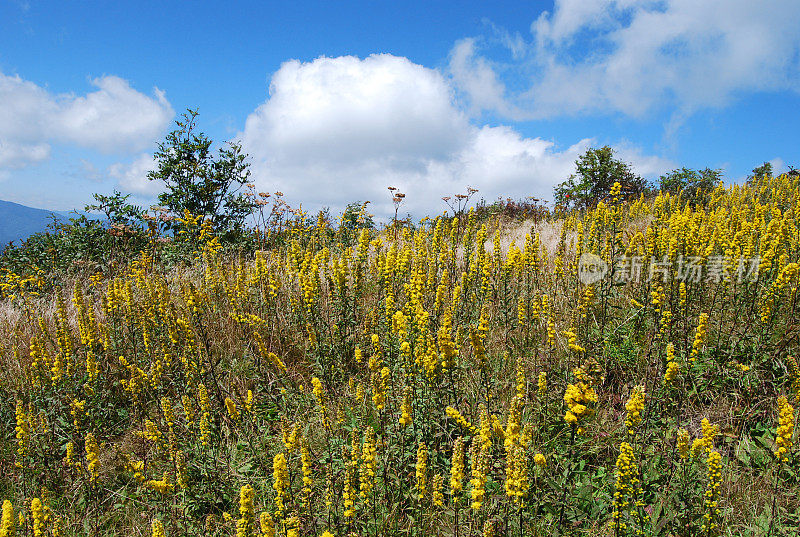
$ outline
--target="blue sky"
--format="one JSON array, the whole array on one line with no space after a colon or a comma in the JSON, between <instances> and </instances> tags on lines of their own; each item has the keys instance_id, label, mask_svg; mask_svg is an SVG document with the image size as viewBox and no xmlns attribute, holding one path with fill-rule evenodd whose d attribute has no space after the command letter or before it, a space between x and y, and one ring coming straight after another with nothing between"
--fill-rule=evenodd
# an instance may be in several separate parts
<instances>
[{"instance_id":1,"label":"blue sky","mask_svg":"<svg viewBox=\"0 0 800 537\"><path fill-rule=\"evenodd\" d=\"M566 0L555 2L231 2L51 2L6 0L0 3L0 198L42 208L65 210L85 205L93 192L127 191L147 206L160 188L144 178L153 165L152 151L185 108L199 108L199 127L215 140L239 139L251 157L253 177L260 190L285 192L290 203L312 209L370 199L377 214L389 211L389 184L407 192L406 209L419 216L444 210L440 197L476 186L484 198L544 196L572 171L575 158L588 147L609 144L640 173L651 178L677 166L722 168L728 181L741 180L755 165L771 160L779 170L800 163L796 132L800 121L800 3L793 1L726 1Z\"/></svg>"}]
</instances>

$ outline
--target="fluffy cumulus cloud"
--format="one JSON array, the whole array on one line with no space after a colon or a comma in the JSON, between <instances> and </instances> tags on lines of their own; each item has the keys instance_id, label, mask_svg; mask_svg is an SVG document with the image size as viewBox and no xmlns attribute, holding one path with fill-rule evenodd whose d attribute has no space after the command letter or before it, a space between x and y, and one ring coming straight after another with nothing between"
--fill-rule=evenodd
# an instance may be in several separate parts
<instances>
[{"instance_id":1,"label":"fluffy cumulus cloud","mask_svg":"<svg viewBox=\"0 0 800 537\"><path fill-rule=\"evenodd\" d=\"M11 168L36 163L49 158L51 144L68 144L105 153L135 153L148 147L163 131L173 116L173 110L162 91L155 89L151 97L135 90L126 80L113 76L106 76L92 80L92 84L96 89L82 96L71 94L54 94L32 82L0 72L0 167Z\"/></svg>"},{"instance_id":2,"label":"fluffy cumulus cloud","mask_svg":"<svg viewBox=\"0 0 800 537\"><path fill-rule=\"evenodd\" d=\"M98 89L84 96L71 96L61 100L54 127L57 136L83 147L93 148L106 153L119 151L128 152L140 151L148 147L162 132L173 116L173 111L163 92L156 88L152 97L134 90L126 80L113 76L107 76L91 81Z\"/></svg>"},{"instance_id":3,"label":"fluffy cumulus cloud","mask_svg":"<svg viewBox=\"0 0 800 537\"><path fill-rule=\"evenodd\" d=\"M147 178L148 173L156 169L156 162L152 155L148 154L141 154L132 161L127 163L116 163L110 166L107 171L109 176L117 181L121 189L126 191L146 197L152 197L161 192L164 184L160 181L152 181Z\"/></svg>"},{"instance_id":4,"label":"fluffy cumulus cloud","mask_svg":"<svg viewBox=\"0 0 800 537\"><path fill-rule=\"evenodd\" d=\"M418 216L437 214L446 208L440 197L464 192L468 186L479 189L479 195L491 202L499 196L519 198L531 195L549 198L553 185L571 173L575 159L593 141L584 139L562 149L549 140L524 137L510 126L475 126L457 105L451 84L440 72L415 64L405 58L383 54L360 59L355 57L320 58L310 62L287 61L272 77L268 99L248 117L240 139L253 160L253 177L261 190L282 190L290 202L302 202L311 210L326 205L338 210L354 200L371 200L373 212L383 217L392 212L388 186L395 186L407 195L403 210Z\"/></svg>"},{"instance_id":5,"label":"fluffy cumulus cloud","mask_svg":"<svg viewBox=\"0 0 800 537\"><path fill-rule=\"evenodd\" d=\"M502 61L487 48L484 55L470 40L458 43L451 52L450 73L457 85L481 109L520 119L599 112L619 112L637 118L666 107L679 119L703 108L724 106L741 94L760 91L796 90L800 81L800 4L795 0L756 2L748 0L606 0L595 2L576 0L556 0L553 12L545 12L532 24L530 36L510 35L498 31L499 40L512 54L513 60ZM501 71L528 80L527 88L510 96L497 73Z\"/></svg>"},{"instance_id":6,"label":"fluffy cumulus cloud","mask_svg":"<svg viewBox=\"0 0 800 537\"><path fill-rule=\"evenodd\" d=\"M428 159L444 159L463 144L468 119L451 106L452 98L450 88L438 72L415 64L406 59L387 55L375 55L362 60L355 57L321 58L309 63L291 61L282 65L272 78L269 100L258 108L246 121L244 139L250 147L253 135L269 146L265 157L280 160L349 164L355 160L402 161L410 163L417 159L422 166ZM259 148L257 144L252 148L255 155Z\"/></svg>"}]
</instances>

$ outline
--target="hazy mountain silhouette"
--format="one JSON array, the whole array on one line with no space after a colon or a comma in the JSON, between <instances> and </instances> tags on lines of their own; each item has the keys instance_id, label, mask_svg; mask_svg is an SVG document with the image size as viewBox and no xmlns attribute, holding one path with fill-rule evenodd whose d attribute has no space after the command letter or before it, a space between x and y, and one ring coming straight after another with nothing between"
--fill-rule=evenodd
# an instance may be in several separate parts
<instances>
[{"instance_id":1,"label":"hazy mountain silhouette","mask_svg":"<svg viewBox=\"0 0 800 537\"><path fill-rule=\"evenodd\" d=\"M70 214L65 212L50 211L28 207L20 204L0 200L0 252L12 241L16 245L33 234L47 230L47 225L53 221L52 215L55 214L59 221L67 222Z\"/></svg>"}]
</instances>

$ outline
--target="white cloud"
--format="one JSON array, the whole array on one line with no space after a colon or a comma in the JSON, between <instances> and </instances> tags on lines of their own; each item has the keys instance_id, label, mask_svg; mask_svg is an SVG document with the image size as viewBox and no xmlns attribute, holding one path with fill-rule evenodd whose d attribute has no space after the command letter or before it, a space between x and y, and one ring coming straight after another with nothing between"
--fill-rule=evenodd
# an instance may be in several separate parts
<instances>
[{"instance_id":1,"label":"white cloud","mask_svg":"<svg viewBox=\"0 0 800 537\"><path fill-rule=\"evenodd\" d=\"M800 72L800 4L794 0L755 2L748 0L606 0L595 2L576 0L557 0L552 13L544 12L532 25L526 54L520 54L518 41L514 41L513 56L526 58L503 67L528 80L527 89L501 101L486 98L486 88L491 88L493 96L505 94L505 87L490 63L475 50L464 51L463 41L456 44L451 55L451 71L461 90L472 96L474 104L512 118L547 117L593 112L620 112L637 118L661 108L673 109L677 120L699 109L724 106L745 92L796 90ZM499 81L492 84L473 84L474 80L492 81L494 76ZM501 36L500 42L509 43L507 36ZM459 52L468 52L466 58L459 57ZM464 73L465 65L472 73Z\"/></svg>"},{"instance_id":2,"label":"white cloud","mask_svg":"<svg viewBox=\"0 0 800 537\"><path fill-rule=\"evenodd\" d=\"M4 141L0 138L0 169L4 168L11 169L20 168L31 163L36 163L46 160L50 155L50 147L46 144L22 144Z\"/></svg>"},{"instance_id":3,"label":"white cloud","mask_svg":"<svg viewBox=\"0 0 800 537\"><path fill-rule=\"evenodd\" d=\"M52 113L55 107L47 92L35 84L24 80L17 76L13 77L0 73L0 114L0 136L4 138L12 135L20 139L29 140L34 137L46 127L42 122L45 115Z\"/></svg>"},{"instance_id":4,"label":"white cloud","mask_svg":"<svg viewBox=\"0 0 800 537\"><path fill-rule=\"evenodd\" d=\"M105 76L91 81L97 89L83 96L68 94L54 94L39 86L18 76L9 76L0 72L0 153L0 166L21 166L38 162L48 157L51 143L65 143L106 153L133 153L145 149L161 134L173 115L173 110L163 93L156 88L150 97L133 89L126 80L113 76Z\"/></svg>"},{"instance_id":5,"label":"white cloud","mask_svg":"<svg viewBox=\"0 0 800 537\"><path fill-rule=\"evenodd\" d=\"M282 190L290 203L303 202L309 210L327 206L340 210L348 201L372 200L372 210L383 217L393 212L387 186L395 186L408 195L402 209L418 216L440 213L446 208L440 197L465 192L467 185L479 189L479 195L490 201L502 196L518 198L533 195L550 199L553 185L565 179L574 169L574 161L593 141L584 139L563 150L542 138L526 138L509 126L474 126L457 107L451 86L440 72L412 63L408 59L383 54L360 59L354 57L322 58L306 63L287 61L272 77L269 98L248 117L240 139L253 160L253 178L260 190ZM652 160L631 150L634 165Z\"/></svg>"},{"instance_id":6,"label":"white cloud","mask_svg":"<svg viewBox=\"0 0 800 537\"><path fill-rule=\"evenodd\" d=\"M159 136L171 119L174 113L163 92L156 88L152 98L133 89L126 80L113 76L106 76L91 81L99 89L84 96L71 96L58 98L59 112L54 123L55 130L62 139L86 147L109 153L118 151L131 152L141 151L149 146Z\"/></svg>"},{"instance_id":7,"label":"white cloud","mask_svg":"<svg viewBox=\"0 0 800 537\"><path fill-rule=\"evenodd\" d=\"M286 161L351 162L355 159L386 160L441 159L462 145L467 119L451 105L452 99L450 87L437 71L426 69L403 58L386 55L374 55L363 60L353 57L321 58L309 63L285 62L272 78L269 100L247 118L243 139L251 146L253 135L258 135L260 143L251 148L254 156ZM268 154L261 155L261 144L268 148Z\"/></svg>"},{"instance_id":8,"label":"white cloud","mask_svg":"<svg viewBox=\"0 0 800 537\"><path fill-rule=\"evenodd\" d=\"M118 183L122 190L149 197L154 196L162 191L163 185L162 181L150 181L147 177L148 172L153 171L156 166L153 156L148 154L141 154L136 159L129 163L118 163L111 165L108 169L108 175L117 180Z\"/></svg>"},{"instance_id":9,"label":"white cloud","mask_svg":"<svg viewBox=\"0 0 800 537\"><path fill-rule=\"evenodd\" d=\"M783 173L788 172L789 168L783 159L779 157L775 157L768 162L772 165L773 170L773 174L777 175Z\"/></svg>"},{"instance_id":10,"label":"white cloud","mask_svg":"<svg viewBox=\"0 0 800 537\"><path fill-rule=\"evenodd\" d=\"M615 157L627 163L632 164L635 172L644 177L657 177L667 172L677 168L677 164L671 160L655 155L647 155L642 153L641 148L637 147L627 140L623 140L615 145L614 150Z\"/></svg>"},{"instance_id":11,"label":"white cloud","mask_svg":"<svg viewBox=\"0 0 800 537\"><path fill-rule=\"evenodd\" d=\"M476 44L474 39L469 38L458 41L450 52L449 63L449 71L457 86L469 96L469 104L473 114L478 114L482 110L494 110L507 117L521 118L525 113L507 101L505 85L499 80L493 67L487 59L476 54Z\"/></svg>"}]
</instances>

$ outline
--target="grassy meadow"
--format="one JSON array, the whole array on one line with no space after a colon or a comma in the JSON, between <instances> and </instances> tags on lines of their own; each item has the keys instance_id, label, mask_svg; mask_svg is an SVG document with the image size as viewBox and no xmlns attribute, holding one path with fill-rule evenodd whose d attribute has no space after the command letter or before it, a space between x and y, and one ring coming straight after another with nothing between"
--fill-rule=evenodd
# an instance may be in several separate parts
<instances>
[{"instance_id":1,"label":"grassy meadow","mask_svg":"<svg viewBox=\"0 0 800 537\"><path fill-rule=\"evenodd\" d=\"M316 536L745 535L796 535L800 529L800 467L794 423L800 394L798 278L800 255L800 180L784 175L708 192L702 205L668 194L624 200L613 194L592 209L524 218L476 210L373 229L354 222L295 217L253 253L229 251L199 219L185 218L190 232L175 237L191 248L191 263L165 263L163 238L154 233L130 263L56 278L41 271L0 268L0 537L100 535L151 536Z\"/></svg>"}]
</instances>

